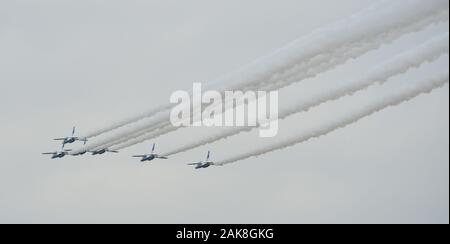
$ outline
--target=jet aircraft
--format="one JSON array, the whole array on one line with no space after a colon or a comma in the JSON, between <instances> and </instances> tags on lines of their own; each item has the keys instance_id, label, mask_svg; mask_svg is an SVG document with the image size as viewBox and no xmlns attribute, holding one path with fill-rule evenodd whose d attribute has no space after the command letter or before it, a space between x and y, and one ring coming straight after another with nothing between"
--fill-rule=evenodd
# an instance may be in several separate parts
<instances>
[{"instance_id":1,"label":"jet aircraft","mask_svg":"<svg viewBox=\"0 0 450 244\"><path fill-rule=\"evenodd\" d=\"M202 169L210 167L212 165L214 165L214 162L210 161L210 152L209 150L205 161L201 161L196 163L191 163L187 165L195 166L195 169Z\"/></svg>"},{"instance_id":2,"label":"jet aircraft","mask_svg":"<svg viewBox=\"0 0 450 244\"><path fill-rule=\"evenodd\" d=\"M141 158L140 162L151 161L155 159L168 159L167 157L161 156L157 154L154 153L155 149L155 144L153 144L152 150L150 154L139 155L135 155L132 157Z\"/></svg>"},{"instance_id":3,"label":"jet aircraft","mask_svg":"<svg viewBox=\"0 0 450 244\"><path fill-rule=\"evenodd\" d=\"M76 127L73 127L72 134L71 136L63 138L57 138L53 140L63 141L63 145L68 144L74 143L76 141L83 141L85 145L87 141L87 138L74 137L75 133Z\"/></svg>"}]
</instances>

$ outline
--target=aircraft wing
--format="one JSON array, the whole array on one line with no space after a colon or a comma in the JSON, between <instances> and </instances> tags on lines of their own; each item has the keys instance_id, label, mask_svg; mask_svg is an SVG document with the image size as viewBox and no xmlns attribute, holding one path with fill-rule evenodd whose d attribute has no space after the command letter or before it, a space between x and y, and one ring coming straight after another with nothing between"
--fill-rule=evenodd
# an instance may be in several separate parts
<instances>
[{"instance_id":1,"label":"aircraft wing","mask_svg":"<svg viewBox=\"0 0 450 244\"><path fill-rule=\"evenodd\" d=\"M53 140L65 140L67 138L56 138Z\"/></svg>"},{"instance_id":2,"label":"aircraft wing","mask_svg":"<svg viewBox=\"0 0 450 244\"><path fill-rule=\"evenodd\" d=\"M162 157L157 157L160 159L168 159L168 157L160 156Z\"/></svg>"},{"instance_id":3,"label":"aircraft wing","mask_svg":"<svg viewBox=\"0 0 450 244\"><path fill-rule=\"evenodd\" d=\"M202 162L198 162L196 163L190 163L187 165L194 166L202 164L200 163Z\"/></svg>"},{"instance_id":4,"label":"aircraft wing","mask_svg":"<svg viewBox=\"0 0 450 244\"><path fill-rule=\"evenodd\" d=\"M134 155L131 157L145 157L145 155Z\"/></svg>"},{"instance_id":5,"label":"aircraft wing","mask_svg":"<svg viewBox=\"0 0 450 244\"><path fill-rule=\"evenodd\" d=\"M53 152L50 152L46 153L41 153L44 155L52 155L56 153Z\"/></svg>"}]
</instances>

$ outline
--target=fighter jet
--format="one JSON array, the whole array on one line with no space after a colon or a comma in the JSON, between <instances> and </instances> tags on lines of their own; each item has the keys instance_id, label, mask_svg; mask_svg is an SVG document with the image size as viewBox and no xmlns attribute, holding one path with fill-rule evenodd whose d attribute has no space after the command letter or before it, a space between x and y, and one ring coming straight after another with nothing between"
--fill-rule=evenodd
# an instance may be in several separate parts
<instances>
[{"instance_id":1,"label":"fighter jet","mask_svg":"<svg viewBox=\"0 0 450 244\"><path fill-rule=\"evenodd\" d=\"M64 145L63 143L62 148L60 151L55 152L43 153L43 155L52 155L52 157L50 158L54 159L58 158L62 158L67 155L68 155L71 150L69 149L64 149Z\"/></svg>"},{"instance_id":2,"label":"fighter jet","mask_svg":"<svg viewBox=\"0 0 450 244\"><path fill-rule=\"evenodd\" d=\"M205 161L203 161L196 163L191 163L187 165L195 166L195 169L199 169L211 167L209 166L214 165L214 162L210 161L210 152L209 150Z\"/></svg>"},{"instance_id":3,"label":"fighter jet","mask_svg":"<svg viewBox=\"0 0 450 244\"><path fill-rule=\"evenodd\" d=\"M87 141L87 138L82 138L76 137L74 136L76 127L73 127L72 135L68 137L62 138L57 138L53 140L63 141L63 145L68 144L74 143L76 141L83 141L85 145Z\"/></svg>"},{"instance_id":4,"label":"fighter jet","mask_svg":"<svg viewBox=\"0 0 450 244\"><path fill-rule=\"evenodd\" d=\"M140 162L151 161L155 159L168 159L167 157L161 156L159 155L154 153L155 149L155 144L153 144L153 146L151 154L139 155L134 155L133 157L141 158Z\"/></svg>"},{"instance_id":5,"label":"fighter jet","mask_svg":"<svg viewBox=\"0 0 450 244\"><path fill-rule=\"evenodd\" d=\"M115 150L111 150L107 148L103 149L101 149L93 151L88 151L92 153L92 155L99 155L103 154L107 152L117 153L119 152Z\"/></svg>"}]
</instances>

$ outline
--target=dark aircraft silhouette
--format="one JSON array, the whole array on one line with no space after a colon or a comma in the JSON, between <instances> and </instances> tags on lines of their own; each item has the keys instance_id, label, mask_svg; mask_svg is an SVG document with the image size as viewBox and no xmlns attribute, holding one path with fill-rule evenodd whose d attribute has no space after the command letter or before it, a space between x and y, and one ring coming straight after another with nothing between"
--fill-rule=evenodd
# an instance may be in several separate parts
<instances>
[{"instance_id":1,"label":"dark aircraft silhouette","mask_svg":"<svg viewBox=\"0 0 450 244\"><path fill-rule=\"evenodd\" d=\"M153 144L152 151L150 154L138 155L134 155L133 157L141 158L140 162L151 161L155 159L168 159L167 157L161 156L157 154L154 153L155 149L155 144Z\"/></svg>"}]
</instances>

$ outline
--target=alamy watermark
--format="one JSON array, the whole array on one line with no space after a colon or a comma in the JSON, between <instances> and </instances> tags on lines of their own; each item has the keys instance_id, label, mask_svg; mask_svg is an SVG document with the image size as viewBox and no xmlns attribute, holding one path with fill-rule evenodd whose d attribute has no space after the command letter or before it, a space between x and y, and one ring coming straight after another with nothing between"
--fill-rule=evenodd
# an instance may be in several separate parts
<instances>
[{"instance_id":1,"label":"alamy watermark","mask_svg":"<svg viewBox=\"0 0 450 244\"><path fill-rule=\"evenodd\" d=\"M178 104L172 110L170 114L170 119L173 126L178 127L182 126L229 127L259 127L259 137L273 137L277 135L278 131L278 91L273 91L269 92L263 91L228 91L222 92L210 90L203 92L201 83L194 83L192 94L185 91L175 91L170 98L171 103Z\"/></svg>"}]
</instances>

